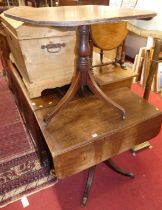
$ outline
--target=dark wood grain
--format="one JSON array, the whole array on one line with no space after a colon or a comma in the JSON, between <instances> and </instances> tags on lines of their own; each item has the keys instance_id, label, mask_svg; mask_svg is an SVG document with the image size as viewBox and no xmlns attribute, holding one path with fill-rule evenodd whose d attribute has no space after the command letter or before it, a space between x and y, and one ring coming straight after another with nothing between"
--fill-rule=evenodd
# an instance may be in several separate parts
<instances>
[{"instance_id":1,"label":"dark wood grain","mask_svg":"<svg viewBox=\"0 0 162 210\"><path fill-rule=\"evenodd\" d=\"M48 107L49 97L44 102L46 101L47 105L41 108L32 106L33 102L42 104L43 99L41 100L37 99L30 101L22 82L15 70L13 66L9 64L8 76L14 93L16 97L17 102L26 122L27 126L33 137L37 146L42 161L50 160L57 176L61 179L88 168L125 151L140 143L150 139L158 134L162 120L162 113L152 106L147 103L147 101L140 98L134 94L127 88L122 88L106 93L110 95L111 98L122 105L126 110L126 118L123 122L117 113L110 107L105 106L102 101L98 100L93 96L89 96L84 98L77 97L74 101L70 102L66 108L59 112L55 119L52 119L53 123L52 122L46 130L44 127L43 118L44 114L52 109L58 103L60 96L54 92L51 107Z\"/></svg>"},{"instance_id":2,"label":"dark wood grain","mask_svg":"<svg viewBox=\"0 0 162 210\"><path fill-rule=\"evenodd\" d=\"M5 61L8 63L7 73L7 77L9 81L9 85L13 92L14 93L17 104L22 114L23 118L26 123L27 127L29 131L32 136L38 151L39 156L43 163L48 159L50 160L51 158L51 154L48 149L37 122L36 121L34 116L34 112L37 110L41 110L43 109L47 111L48 111L50 107L55 107L59 102L61 98L65 95L68 88L67 86L60 88L53 89L44 91L42 94L42 96L38 98L30 99L28 93L24 84L15 66L9 62ZM112 88L114 89L129 85L124 83L126 82L127 84L127 77L131 76L132 78L132 75L126 74L122 80L121 76L116 78L115 83L116 84L118 84L117 87L112 84L112 79L114 79L114 77L111 78L111 72L109 76L105 73L104 75L100 74L99 78L101 79L100 84L102 89L106 91L111 89ZM87 91L84 94L84 96L88 97L92 96L91 92ZM83 98L83 96L77 95L75 96L74 100L77 100ZM117 69L117 72L120 76L120 69ZM53 162L51 161L52 166L53 166ZM130 79L129 84L131 81ZM130 83L129 86L130 88Z\"/></svg>"},{"instance_id":3,"label":"dark wood grain","mask_svg":"<svg viewBox=\"0 0 162 210\"><path fill-rule=\"evenodd\" d=\"M51 119L56 115L59 110L65 107L70 100L72 100L72 99L76 94L77 91L80 86L80 72L77 72L77 73L72 81L71 85L66 94L62 98L54 109L46 114L44 118L45 123L48 124Z\"/></svg>"},{"instance_id":4,"label":"dark wood grain","mask_svg":"<svg viewBox=\"0 0 162 210\"><path fill-rule=\"evenodd\" d=\"M134 146L152 138L157 135L160 129L162 120L162 113L157 110L153 106L148 104L146 100L140 98L126 88L122 88L111 92L109 92L109 96L115 101L123 106L126 111L126 118L123 122L119 115L112 108L105 105L102 101L98 100L94 97L83 98L70 102L65 109L58 113L49 125L47 129L44 127L43 118L44 114L51 109L36 110L35 115L40 127L45 140L52 155L56 176L61 179L81 171L99 163L107 159L123 152L133 147Z\"/></svg>"},{"instance_id":5,"label":"dark wood grain","mask_svg":"<svg viewBox=\"0 0 162 210\"><path fill-rule=\"evenodd\" d=\"M59 111L67 105L67 104L76 94L80 87L84 87L86 85L89 87L92 92L93 93L102 100L109 106L109 105L113 107L121 114L123 120L124 118L125 120L125 111L123 107L112 100L107 96L106 96L97 84L94 79L90 71L90 61L91 63L90 57L91 53L90 51L89 40L89 36L90 28L88 25L78 26L78 38L76 63L77 63L76 73L70 87L67 92L66 94L52 111L47 113L44 118L45 126L47 127L52 118L55 117L58 112Z\"/></svg>"}]
</instances>

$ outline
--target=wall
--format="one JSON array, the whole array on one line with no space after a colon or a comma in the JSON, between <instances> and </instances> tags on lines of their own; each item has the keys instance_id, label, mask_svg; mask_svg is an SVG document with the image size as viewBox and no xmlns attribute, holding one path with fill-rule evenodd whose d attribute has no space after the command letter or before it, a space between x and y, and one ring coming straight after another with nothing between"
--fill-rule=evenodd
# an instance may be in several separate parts
<instances>
[{"instance_id":1,"label":"wall","mask_svg":"<svg viewBox=\"0 0 162 210\"><path fill-rule=\"evenodd\" d=\"M125 45L126 49L126 55L130 56L128 57L134 58L136 54L138 54L140 47L145 47L147 42L147 39L139 36L132 33L129 33L127 37Z\"/></svg>"}]
</instances>

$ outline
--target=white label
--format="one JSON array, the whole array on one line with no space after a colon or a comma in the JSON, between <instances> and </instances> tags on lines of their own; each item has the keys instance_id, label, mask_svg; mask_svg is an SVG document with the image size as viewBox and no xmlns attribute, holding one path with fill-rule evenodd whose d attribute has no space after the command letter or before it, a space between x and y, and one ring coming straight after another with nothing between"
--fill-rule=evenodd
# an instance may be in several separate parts
<instances>
[{"instance_id":1,"label":"white label","mask_svg":"<svg viewBox=\"0 0 162 210\"><path fill-rule=\"evenodd\" d=\"M94 134L92 134L93 139L94 138L98 136L95 132Z\"/></svg>"},{"instance_id":2,"label":"white label","mask_svg":"<svg viewBox=\"0 0 162 210\"><path fill-rule=\"evenodd\" d=\"M21 198L21 202L24 208L27 208L25 207L29 206L29 202L26 196L24 196Z\"/></svg>"},{"instance_id":3,"label":"white label","mask_svg":"<svg viewBox=\"0 0 162 210\"><path fill-rule=\"evenodd\" d=\"M146 49L149 50L153 47L154 43L154 41L153 37L149 36L148 36L147 40Z\"/></svg>"}]
</instances>

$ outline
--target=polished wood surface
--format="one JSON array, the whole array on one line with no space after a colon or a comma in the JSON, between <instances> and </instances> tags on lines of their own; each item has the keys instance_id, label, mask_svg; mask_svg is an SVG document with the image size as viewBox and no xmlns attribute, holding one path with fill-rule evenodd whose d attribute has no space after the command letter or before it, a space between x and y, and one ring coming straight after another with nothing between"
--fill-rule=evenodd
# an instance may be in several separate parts
<instances>
[{"instance_id":1,"label":"polished wood surface","mask_svg":"<svg viewBox=\"0 0 162 210\"><path fill-rule=\"evenodd\" d=\"M112 99L123 106L126 111L126 120L121 121L120 117L111 107L107 106L101 101L94 96L86 97L72 101L60 112L52 120L47 129L44 126L43 118L47 111L51 111L52 107L35 111L35 116L39 125L45 140L52 155L56 176L61 179L81 171L99 163L111 157L121 153L133 147L133 146L152 138L157 135L160 130L162 119L162 112L161 112L141 98L132 93L128 88L123 88L107 93Z\"/></svg>"},{"instance_id":2,"label":"polished wood surface","mask_svg":"<svg viewBox=\"0 0 162 210\"><path fill-rule=\"evenodd\" d=\"M127 79L132 79L132 78L137 76L137 73L134 73L132 70L132 69L123 70L121 67L117 66L113 67L104 66L102 67L97 67L93 69L95 80L97 83L98 84L101 86L105 85L106 87L108 84L112 84L108 86L114 86L114 83L118 83Z\"/></svg>"},{"instance_id":3,"label":"polished wood surface","mask_svg":"<svg viewBox=\"0 0 162 210\"><path fill-rule=\"evenodd\" d=\"M105 65L110 65L108 64L113 63L117 66L118 62L123 69L125 68L124 62L125 64L125 47L124 42L126 37L128 33L127 25L127 21L122 21L120 22L115 23L95 24L91 25L91 31L90 29L92 42L94 46L100 49L100 66ZM114 60L115 61L110 61L106 63L104 62L103 61L104 51L106 51L115 50L116 48L116 56Z\"/></svg>"},{"instance_id":4,"label":"polished wood surface","mask_svg":"<svg viewBox=\"0 0 162 210\"><path fill-rule=\"evenodd\" d=\"M69 87L65 86L61 88L57 88L49 90L43 91L42 96L38 98L30 99L26 88L18 71L14 65L13 65L10 60L6 69L6 73L9 81L9 85L13 92L14 93L17 104L29 131L36 145L39 156L41 159L42 163L46 162L50 157L51 155L48 148L47 148L46 144L39 127L38 124L35 119L34 112L40 110L47 110L51 107L53 107L57 105L57 104L60 100L65 94L68 88ZM124 87L122 86L125 86L126 77L125 80L123 77L121 85L120 83L119 85L121 78L116 78L115 83L119 84L117 85L119 86L114 85L110 79L111 77L113 80L112 73L112 72L109 73L110 77L106 76L107 74L108 73L104 72L105 78L108 77L108 82L107 84L105 79L102 85L102 82L101 71L100 74L96 73L100 79L101 76L101 81L97 81L100 83L102 89L108 90L112 88L114 88L112 89ZM89 91L85 91L84 94L81 92L76 95L74 99L75 100L77 100L84 97L88 97L92 95ZM121 75L119 71L117 70L117 74ZM128 76L132 76L134 75L130 75ZM127 83L126 86L128 87ZM130 88L130 83L129 86Z\"/></svg>"},{"instance_id":5,"label":"polished wood surface","mask_svg":"<svg viewBox=\"0 0 162 210\"><path fill-rule=\"evenodd\" d=\"M95 45L96 46L101 49L106 50L111 50L118 47L118 46L122 44L128 33L127 24L127 22L123 22L125 21L122 22L109 24L95 24L91 26L91 37Z\"/></svg>"},{"instance_id":6,"label":"polished wood surface","mask_svg":"<svg viewBox=\"0 0 162 210\"><path fill-rule=\"evenodd\" d=\"M50 7L36 8L23 6L19 7L17 7L7 10L4 14L8 16L17 20L18 20L35 24L45 25L52 26L71 26L88 25L97 23L114 22L125 20L133 19L148 18L154 17L156 14L155 12L141 10L121 8L120 9L107 6L97 5L84 5L82 6L72 6L54 7Z\"/></svg>"},{"instance_id":7,"label":"polished wood surface","mask_svg":"<svg viewBox=\"0 0 162 210\"><path fill-rule=\"evenodd\" d=\"M77 39L78 41L77 45L76 68L76 72L72 80L71 85L67 92L54 109L47 113L44 117L45 126L47 127L52 118L62 109L63 109L76 94L79 89L85 87L83 86L88 86L91 91L98 97L105 102L108 106L112 106L121 115L121 119L125 119L125 109L107 96L105 94L99 87L96 82L95 83L94 77L90 69L91 62L90 57L91 52L90 49L89 44L89 40L90 26L88 25L82 25L78 27L78 31L77 35L78 35Z\"/></svg>"}]
</instances>

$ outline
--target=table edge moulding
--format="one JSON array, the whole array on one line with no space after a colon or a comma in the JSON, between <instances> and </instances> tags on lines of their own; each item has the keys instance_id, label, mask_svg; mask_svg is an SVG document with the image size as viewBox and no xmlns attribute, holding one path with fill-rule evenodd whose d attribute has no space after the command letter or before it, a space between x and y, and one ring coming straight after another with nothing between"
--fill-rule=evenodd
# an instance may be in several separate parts
<instances>
[{"instance_id":1,"label":"table edge moulding","mask_svg":"<svg viewBox=\"0 0 162 210\"><path fill-rule=\"evenodd\" d=\"M152 18L157 15L156 12L152 11L141 10L126 8L116 8L108 6L100 5L80 5L78 6L72 6L50 7L44 7L36 8L24 6L16 7L10 9L4 12L5 15L11 18L21 21L26 22L37 25L56 26L75 26L88 25L102 23L115 22L123 20L140 19L145 19Z\"/></svg>"}]
</instances>

